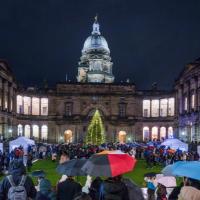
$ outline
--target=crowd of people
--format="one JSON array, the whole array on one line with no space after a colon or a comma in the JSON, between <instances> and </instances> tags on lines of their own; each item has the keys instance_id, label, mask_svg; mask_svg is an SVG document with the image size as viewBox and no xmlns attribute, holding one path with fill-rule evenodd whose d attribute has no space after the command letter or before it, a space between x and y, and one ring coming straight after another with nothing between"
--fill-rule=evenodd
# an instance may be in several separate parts
<instances>
[{"instance_id":1,"label":"crowd of people","mask_svg":"<svg viewBox=\"0 0 200 200\"><path fill-rule=\"evenodd\" d=\"M2 171L8 171L8 173L1 182L0 187L0 200L12 200L17 199L21 200L25 199L48 200L143 200L144 198L141 188L129 179L122 176L110 177L109 178L102 180L100 176L93 179L88 175L85 185L81 185L71 176L63 175L57 182L56 188L53 189L50 181L42 174L38 176L37 186L35 186L31 177L27 175L27 171L30 171L33 159L43 159L51 156L53 162L59 159L60 164L64 163L72 159L81 158L88 158L95 154L100 152L103 150L120 150L138 159L146 159L147 168L152 168L157 165L165 166L181 160L184 161L199 160L199 154L193 149L188 152L186 152L179 150L175 151L169 148L167 149L157 144L153 145L138 145L131 143L126 144L114 143L108 143L100 146L79 144L66 144L54 145L40 144L36 147L29 147L25 154L23 147L16 148L9 153L3 152L5 153L0 152L0 168ZM183 182L168 193L168 188L156 182L156 176L145 177L148 194L148 200L189 200L190 198L189 194L193 195L193 200L199 200L200 186L200 181L188 178L184 178Z\"/></svg>"}]
</instances>

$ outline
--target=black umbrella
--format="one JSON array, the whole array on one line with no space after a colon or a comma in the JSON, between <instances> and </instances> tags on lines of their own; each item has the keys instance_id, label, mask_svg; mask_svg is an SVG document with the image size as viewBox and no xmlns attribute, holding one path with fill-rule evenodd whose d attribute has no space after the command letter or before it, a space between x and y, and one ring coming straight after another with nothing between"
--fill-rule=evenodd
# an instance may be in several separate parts
<instances>
[{"instance_id":1,"label":"black umbrella","mask_svg":"<svg viewBox=\"0 0 200 200\"><path fill-rule=\"evenodd\" d=\"M46 174L45 173L43 170L36 170L34 171L30 174L34 177L45 177Z\"/></svg>"},{"instance_id":2,"label":"black umbrella","mask_svg":"<svg viewBox=\"0 0 200 200\"><path fill-rule=\"evenodd\" d=\"M84 176L87 174L81 170L82 167L86 162L88 160L84 159L72 159L74 160L67 161L61 164L60 163L56 169L58 173L70 176Z\"/></svg>"},{"instance_id":3,"label":"black umbrella","mask_svg":"<svg viewBox=\"0 0 200 200\"><path fill-rule=\"evenodd\" d=\"M153 172L149 172L149 173L144 174L144 177L155 177L158 173Z\"/></svg>"}]
</instances>

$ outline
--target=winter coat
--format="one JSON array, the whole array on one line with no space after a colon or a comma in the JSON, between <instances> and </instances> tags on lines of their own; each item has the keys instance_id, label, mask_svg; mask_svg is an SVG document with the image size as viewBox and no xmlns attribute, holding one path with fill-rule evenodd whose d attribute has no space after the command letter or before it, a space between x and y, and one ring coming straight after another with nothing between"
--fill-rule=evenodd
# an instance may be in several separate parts
<instances>
[{"instance_id":1,"label":"winter coat","mask_svg":"<svg viewBox=\"0 0 200 200\"><path fill-rule=\"evenodd\" d=\"M127 178L123 178L122 180L123 184L124 182L128 190L129 198L131 200L144 200L143 194L141 188L137 186L134 182Z\"/></svg>"},{"instance_id":2,"label":"winter coat","mask_svg":"<svg viewBox=\"0 0 200 200\"><path fill-rule=\"evenodd\" d=\"M178 200L200 200L200 190L197 189L193 187L189 186L186 186L182 187L182 188L178 197Z\"/></svg>"},{"instance_id":3,"label":"winter coat","mask_svg":"<svg viewBox=\"0 0 200 200\"><path fill-rule=\"evenodd\" d=\"M104 200L129 200L128 191L128 190L125 184L121 181L113 181L112 179L108 179L102 183L101 187L102 192L99 193L102 193L103 197Z\"/></svg>"},{"instance_id":4,"label":"winter coat","mask_svg":"<svg viewBox=\"0 0 200 200\"><path fill-rule=\"evenodd\" d=\"M36 200L56 200L56 194L53 192L52 191L51 185L50 181L46 179L42 179L40 182L39 187L39 192L37 192Z\"/></svg>"},{"instance_id":5,"label":"winter coat","mask_svg":"<svg viewBox=\"0 0 200 200\"><path fill-rule=\"evenodd\" d=\"M81 193L81 185L73 180L74 179L67 178L65 181L58 183L57 188L57 200L72 200L77 194Z\"/></svg>"},{"instance_id":6,"label":"winter coat","mask_svg":"<svg viewBox=\"0 0 200 200\"><path fill-rule=\"evenodd\" d=\"M22 176L23 175L24 175L26 171L25 166L24 166L22 161L17 160L13 160L10 164L9 170L9 174L12 175L13 180L16 185L17 185L21 182ZM11 185L7 177L6 177L1 181L0 188L0 200L7 200L7 195L9 190L11 186ZM26 180L24 186L26 190L27 194L27 196L34 199L36 195L37 192L35 188L34 184L32 180L28 175L26 178Z\"/></svg>"}]
</instances>

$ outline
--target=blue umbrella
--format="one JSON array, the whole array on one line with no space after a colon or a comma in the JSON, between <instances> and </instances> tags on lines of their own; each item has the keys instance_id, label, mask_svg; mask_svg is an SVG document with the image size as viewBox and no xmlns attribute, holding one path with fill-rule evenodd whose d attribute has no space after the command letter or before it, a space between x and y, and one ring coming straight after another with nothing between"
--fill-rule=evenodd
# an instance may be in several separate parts
<instances>
[{"instance_id":1,"label":"blue umbrella","mask_svg":"<svg viewBox=\"0 0 200 200\"><path fill-rule=\"evenodd\" d=\"M173 175L177 176L188 177L193 179L200 180L200 162L198 161L190 161L186 162L183 162L183 164L177 166L173 171Z\"/></svg>"},{"instance_id":2,"label":"blue umbrella","mask_svg":"<svg viewBox=\"0 0 200 200\"><path fill-rule=\"evenodd\" d=\"M168 165L162 170L162 173L166 176L174 176L174 174L173 173L176 168L181 165L185 163L185 161L179 161L175 163L174 164Z\"/></svg>"}]
</instances>

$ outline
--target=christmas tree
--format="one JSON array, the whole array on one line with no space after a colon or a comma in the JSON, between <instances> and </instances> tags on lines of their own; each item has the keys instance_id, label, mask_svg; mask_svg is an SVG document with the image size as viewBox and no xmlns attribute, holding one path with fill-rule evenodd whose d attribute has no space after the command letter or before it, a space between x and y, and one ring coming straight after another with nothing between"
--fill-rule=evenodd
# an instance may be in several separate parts
<instances>
[{"instance_id":1,"label":"christmas tree","mask_svg":"<svg viewBox=\"0 0 200 200\"><path fill-rule=\"evenodd\" d=\"M89 144L99 145L105 142L104 128L100 114L98 110L96 110L88 127L87 132L86 139L86 143Z\"/></svg>"}]
</instances>

